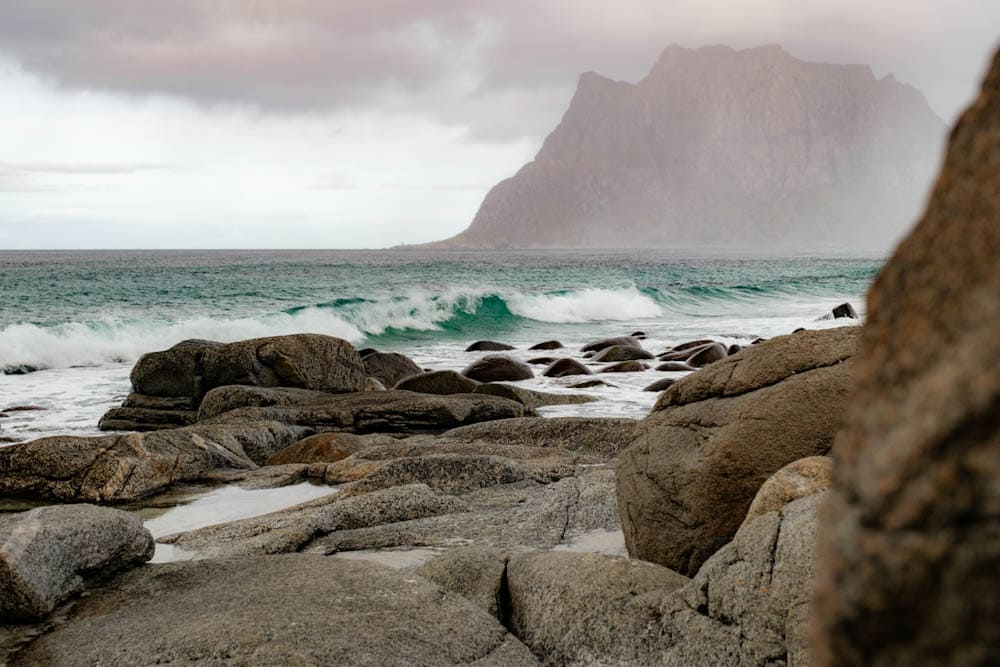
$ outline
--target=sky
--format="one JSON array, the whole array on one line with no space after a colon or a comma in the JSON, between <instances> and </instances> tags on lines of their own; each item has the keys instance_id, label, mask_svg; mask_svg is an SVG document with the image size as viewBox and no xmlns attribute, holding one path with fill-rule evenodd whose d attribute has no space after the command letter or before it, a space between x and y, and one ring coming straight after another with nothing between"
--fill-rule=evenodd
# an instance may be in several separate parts
<instances>
[{"instance_id":1,"label":"sky","mask_svg":"<svg viewBox=\"0 0 1000 667\"><path fill-rule=\"evenodd\" d=\"M920 89L949 125L973 95L1000 34L1000 3L996 0L621 0L72 0L0 0L0 248L370 248L443 239L467 227L488 189L529 161L566 110L580 73L592 70L616 79L639 81L666 46L728 45L739 49L777 42L802 60L869 64L877 76L889 74Z\"/></svg>"}]
</instances>

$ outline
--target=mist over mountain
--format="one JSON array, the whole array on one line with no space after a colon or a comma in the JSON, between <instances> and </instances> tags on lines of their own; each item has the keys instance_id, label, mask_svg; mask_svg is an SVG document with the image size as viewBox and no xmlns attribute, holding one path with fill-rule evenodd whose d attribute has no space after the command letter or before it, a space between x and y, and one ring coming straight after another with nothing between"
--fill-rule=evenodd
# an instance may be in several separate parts
<instances>
[{"instance_id":1,"label":"mist over mountain","mask_svg":"<svg viewBox=\"0 0 1000 667\"><path fill-rule=\"evenodd\" d=\"M696 49L668 46L647 76L635 84L611 80L592 72L583 74L567 111L533 160L489 191L469 228L454 237L428 246L449 248L614 247L656 246L825 249L830 248L886 249L917 219L937 165L946 128L919 91L888 76L876 78L869 66L813 63L799 60L773 45L737 51L723 45Z\"/></svg>"}]
</instances>

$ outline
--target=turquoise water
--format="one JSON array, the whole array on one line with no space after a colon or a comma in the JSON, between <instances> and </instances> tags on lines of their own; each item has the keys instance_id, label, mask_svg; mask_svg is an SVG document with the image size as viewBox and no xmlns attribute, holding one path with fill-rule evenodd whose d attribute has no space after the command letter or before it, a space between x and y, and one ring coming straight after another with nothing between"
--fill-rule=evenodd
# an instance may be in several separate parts
<instances>
[{"instance_id":1,"label":"turquoise water","mask_svg":"<svg viewBox=\"0 0 1000 667\"><path fill-rule=\"evenodd\" d=\"M40 434L92 432L101 413L129 391L128 372L137 356L191 338L231 341L261 336L313 332L343 337L358 345L405 352L426 368L459 370L478 356L463 351L470 341L488 337L518 346L513 355L530 359L529 344L556 337L571 349L596 338L642 330L649 335L644 345L653 352L683 341L707 336L734 343L791 332L795 328L840 325L820 318L845 300L862 310L863 295L880 265L880 258L699 256L666 251L433 252L349 251L147 251L0 252L0 409L19 404L40 405L45 411L12 414L0 423L6 434L27 437ZM642 416L656 397L640 390L657 377L651 372L614 376L615 389L596 390L600 403L551 409L590 414ZM567 390L562 384L539 377L527 385L551 391Z\"/></svg>"}]
</instances>

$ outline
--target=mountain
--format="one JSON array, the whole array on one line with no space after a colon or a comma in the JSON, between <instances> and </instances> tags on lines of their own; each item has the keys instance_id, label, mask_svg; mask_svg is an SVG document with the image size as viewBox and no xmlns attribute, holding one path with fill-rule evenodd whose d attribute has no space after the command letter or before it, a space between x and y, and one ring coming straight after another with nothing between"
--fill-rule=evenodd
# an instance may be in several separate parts
<instances>
[{"instance_id":1,"label":"mountain","mask_svg":"<svg viewBox=\"0 0 1000 667\"><path fill-rule=\"evenodd\" d=\"M609 79L591 72L583 74L567 111L533 160L489 191L470 227L453 238L426 246L444 248L569 247L640 247L644 246L805 248L842 247L887 248L917 217L938 161L946 128L919 91L890 77L876 78L868 66L803 62L774 45L738 51L722 46L691 49L669 46L646 77L634 84Z\"/></svg>"}]
</instances>

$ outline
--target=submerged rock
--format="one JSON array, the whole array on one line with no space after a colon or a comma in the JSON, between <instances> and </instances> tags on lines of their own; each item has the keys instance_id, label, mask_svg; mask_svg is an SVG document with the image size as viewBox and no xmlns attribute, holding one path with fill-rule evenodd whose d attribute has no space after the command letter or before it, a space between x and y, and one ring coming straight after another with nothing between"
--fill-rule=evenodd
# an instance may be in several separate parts
<instances>
[{"instance_id":1,"label":"submerged rock","mask_svg":"<svg viewBox=\"0 0 1000 667\"><path fill-rule=\"evenodd\" d=\"M858 319L858 314L850 303L844 303L832 309L832 315L834 319L841 318L845 318Z\"/></svg>"},{"instance_id":2,"label":"submerged rock","mask_svg":"<svg viewBox=\"0 0 1000 667\"><path fill-rule=\"evenodd\" d=\"M726 358L728 355L726 346L720 343L714 343L699 349L686 359L687 364L696 368L700 368L717 361Z\"/></svg>"},{"instance_id":3,"label":"submerged rock","mask_svg":"<svg viewBox=\"0 0 1000 667\"><path fill-rule=\"evenodd\" d=\"M644 391L653 392L658 392L666 390L676 382L676 378L663 378L648 385L644 388Z\"/></svg>"},{"instance_id":4,"label":"submerged rock","mask_svg":"<svg viewBox=\"0 0 1000 667\"><path fill-rule=\"evenodd\" d=\"M527 364L511 357L503 355L488 355L469 365L462 371L462 375L479 382L491 382L514 381L529 379L534 377L534 373Z\"/></svg>"},{"instance_id":5,"label":"submerged rock","mask_svg":"<svg viewBox=\"0 0 1000 667\"><path fill-rule=\"evenodd\" d=\"M669 361L661 364L656 367L656 371L667 372L688 372L696 370L694 367L687 363L682 361Z\"/></svg>"},{"instance_id":6,"label":"submerged rock","mask_svg":"<svg viewBox=\"0 0 1000 667\"><path fill-rule=\"evenodd\" d=\"M851 383L851 363L860 331L856 326L775 338L682 378L661 395L651 414L637 426L635 443L618 457L618 500L630 555L661 564L684 574L694 574L704 561L733 537L763 482L780 468L803 457L827 454L839 428Z\"/></svg>"},{"instance_id":7,"label":"submerged rock","mask_svg":"<svg viewBox=\"0 0 1000 667\"><path fill-rule=\"evenodd\" d=\"M532 347L527 348L532 351L539 350L548 350L559 349L564 347L560 341L554 340L549 340L530 346Z\"/></svg>"},{"instance_id":8,"label":"submerged rock","mask_svg":"<svg viewBox=\"0 0 1000 667\"><path fill-rule=\"evenodd\" d=\"M466 352L479 351L507 351L515 349L515 347L504 343L494 341L482 340L470 344L465 350Z\"/></svg>"},{"instance_id":9,"label":"submerged rock","mask_svg":"<svg viewBox=\"0 0 1000 667\"><path fill-rule=\"evenodd\" d=\"M624 361L601 368L599 372L604 373L637 372L642 372L648 369L646 365L639 361Z\"/></svg>"},{"instance_id":10,"label":"submerged rock","mask_svg":"<svg viewBox=\"0 0 1000 667\"><path fill-rule=\"evenodd\" d=\"M85 581L138 565L150 559L154 550L153 536L143 527L142 522L131 514L118 510L80 504L79 505L42 507L19 513L0 515L0 604L0 621L11 622L37 621L47 617L61 602L83 590Z\"/></svg>"}]
</instances>

